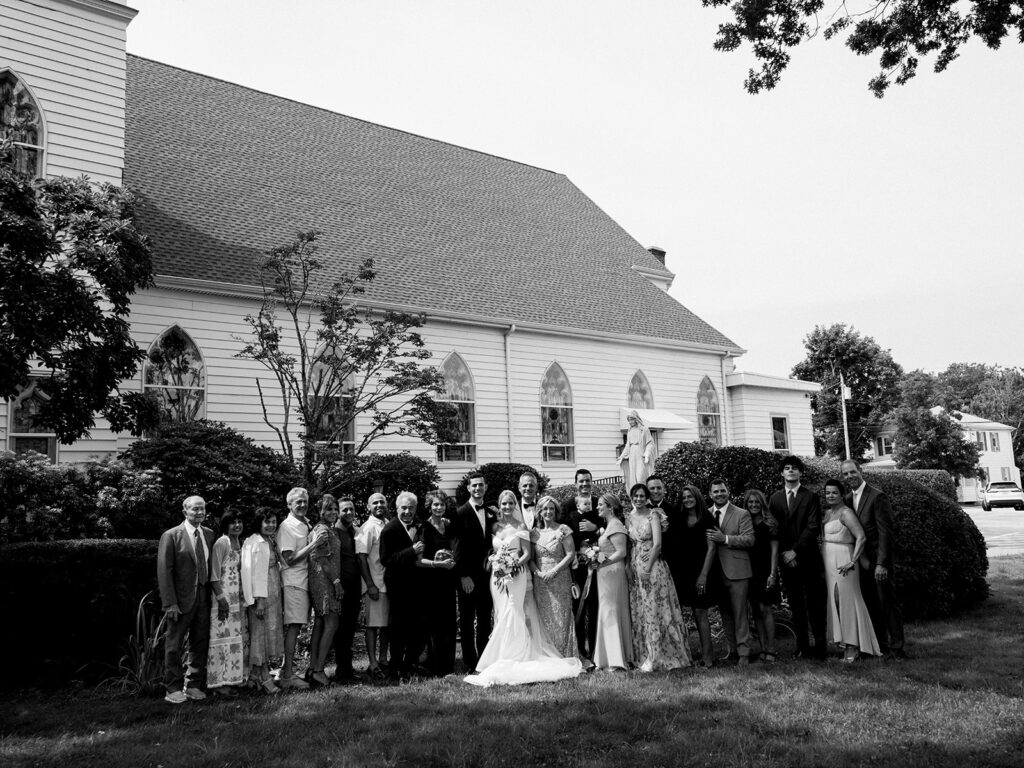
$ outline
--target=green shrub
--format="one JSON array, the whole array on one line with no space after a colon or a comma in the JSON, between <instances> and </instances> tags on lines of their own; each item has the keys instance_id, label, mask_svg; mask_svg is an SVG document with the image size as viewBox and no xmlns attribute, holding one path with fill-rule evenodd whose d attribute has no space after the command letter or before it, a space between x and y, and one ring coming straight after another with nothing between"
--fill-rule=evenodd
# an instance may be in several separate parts
<instances>
[{"instance_id":1,"label":"green shrub","mask_svg":"<svg viewBox=\"0 0 1024 768\"><path fill-rule=\"evenodd\" d=\"M118 460L107 460L79 465L53 464L43 455L32 453L21 455L3 451L0 456L0 541L38 541L81 538L126 537L157 533L162 515L162 490L156 472L138 470Z\"/></svg>"},{"instance_id":2,"label":"green shrub","mask_svg":"<svg viewBox=\"0 0 1024 768\"><path fill-rule=\"evenodd\" d=\"M734 502L738 502L746 489L758 488L768 494L782 486L779 454L754 448L735 446L716 448L703 443L679 443L660 456L656 463L655 472L665 479L670 502L677 503L681 486L692 483L706 495L713 479L721 477L728 482Z\"/></svg>"},{"instance_id":3,"label":"green shrub","mask_svg":"<svg viewBox=\"0 0 1024 768\"><path fill-rule=\"evenodd\" d=\"M239 512L248 527L257 506L266 505L285 509L285 496L290 488L301 484L299 472L287 459L270 448L259 446L250 438L220 423L205 421L162 425L152 436L136 441L123 455L123 459L138 470L158 470L163 490L160 513L145 534L156 537L165 529L180 522L183 500L191 495L200 495L206 500L208 521L214 522L230 506Z\"/></svg>"},{"instance_id":4,"label":"green shrub","mask_svg":"<svg viewBox=\"0 0 1024 768\"><path fill-rule=\"evenodd\" d=\"M576 485L564 485L547 489L546 493L550 495L558 501L563 510L575 508L575 498L577 494ZM598 497L606 493L612 493L617 496L625 509L630 509L628 491L622 481L593 486L592 493Z\"/></svg>"},{"instance_id":5,"label":"green shrub","mask_svg":"<svg viewBox=\"0 0 1024 768\"><path fill-rule=\"evenodd\" d=\"M392 508L398 493L405 491L416 494L422 508L424 496L436 487L440 477L437 468L433 463L406 452L394 454L370 454L348 461L336 475L338 484L327 490L336 496L351 496L355 502L358 520L362 522L367 516L366 502L372 493L381 492L387 497Z\"/></svg>"},{"instance_id":6,"label":"green shrub","mask_svg":"<svg viewBox=\"0 0 1024 768\"><path fill-rule=\"evenodd\" d=\"M156 585L157 540L69 540L49 542L31 542L5 545L0 552L0 597L7 613L7 628L0 635L0 654L10 661L1 680L3 685L66 685L76 679L93 683L113 673L126 649L126 641L135 629L136 609L141 598Z\"/></svg>"},{"instance_id":7,"label":"green shrub","mask_svg":"<svg viewBox=\"0 0 1024 768\"><path fill-rule=\"evenodd\" d=\"M894 476L903 477L931 490L952 501L957 503L957 496L956 485L951 475L945 470L894 469L895 470L870 473L869 480L883 474Z\"/></svg>"},{"instance_id":8,"label":"green shrub","mask_svg":"<svg viewBox=\"0 0 1024 768\"><path fill-rule=\"evenodd\" d=\"M487 485L487 490L485 494L485 503L496 506L498 497L503 490L513 490L518 494L518 485L520 476L528 472L534 474L538 479L538 490L541 495L545 492L550 480L548 476L541 473L529 465L518 463L502 463L497 462L480 465L475 471L483 474ZM456 490L456 504L461 505L469 499L468 484L470 474L465 474L461 480Z\"/></svg>"}]
</instances>

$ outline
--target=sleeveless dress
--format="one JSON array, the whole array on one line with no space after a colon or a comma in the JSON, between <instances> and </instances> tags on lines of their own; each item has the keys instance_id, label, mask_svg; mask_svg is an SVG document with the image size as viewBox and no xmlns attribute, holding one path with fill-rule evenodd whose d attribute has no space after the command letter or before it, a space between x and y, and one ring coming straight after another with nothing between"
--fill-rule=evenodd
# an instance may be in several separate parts
<instances>
[{"instance_id":1,"label":"sleeveless dress","mask_svg":"<svg viewBox=\"0 0 1024 768\"><path fill-rule=\"evenodd\" d=\"M548 582L538 577L533 577L533 591L541 626L545 637L563 657L572 657L577 654L577 643L571 596L572 580L567 566ZM540 571L547 571L559 564L566 556L565 542L571 539L572 531L565 524L557 528L532 529L531 536L535 560Z\"/></svg>"},{"instance_id":2,"label":"sleeveless dress","mask_svg":"<svg viewBox=\"0 0 1024 768\"><path fill-rule=\"evenodd\" d=\"M214 570L219 569L219 579L223 595L227 598L229 608L227 618L219 620L219 601L213 598L211 608L210 635L207 666L207 687L212 688L231 685L241 685L247 677L248 665L245 658L248 644L247 623L243 614L243 603L241 591L241 563L240 550L233 549L228 536L223 536L214 544Z\"/></svg>"},{"instance_id":3,"label":"sleeveless dress","mask_svg":"<svg viewBox=\"0 0 1024 768\"><path fill-rule=\"evenodd\" d=\"M634 653L639 669L644 672L670 670L690 666L691 662L683 617L673 581L667 565L660 557L652 562L648 579L641 579L640 574L649 560L653 545L652 516L660 517L657 512L642 515L632 511L629 516L629 534L632 545L630 559L633 575L630 585L630 607Z\"/></svg>"},{"instance_id":4,"label":"sleeveless dress","mask_svg":"<svg viewBox=\"0 0 1024 768\"><path fill-rule=\"evenodd\" d=\"M593 658L594 664L600 669L617 668L626 669L632 666L634 659L632 637L626 560L599 567L596 574L598 585L598 611L596 640ZM607 523L605 531L598 539L598 546L602 554L609 557L615 553L615 548L611 540L611 535L618 534L629 537L622 522L615 518Z\"/></svg>"},{"instance_id":5,"label":"sleeveless dress","mask_svg":"<svg viewBox=\"0 0 1024 768\"><path fill-rule=\"evenodd\" d=\"M489 581L494 608L494 626L476 667L478 674L467 676L464 681L477 686L510 685L561 680L576 677L582 672L582 665L578 658L563 658L544 637L535 609L528 611L535 601L526 601L530 570L524 566L507 586L499 587L492 575ZM509 528L492 537L493 552L510 551L518 556L520 547L529 547L529 533L524 529Z\"/></svg>"},{"instance_id":6,"label":"sleeveless dress","mask_svg":"<svg viewBox=\"0 0 1024 768\"><path fill-rule=\"evenodd\" d=\"M854 569L844 576L837 569L851 561L855 542L852 532L838 519L826 520L823 530L822 552L828 592L828 611L827 616L828 636L834 642L855 646L864 654L880 655L880 650L860 588L859 565L855 564Z\"/></svg>"}]
</instances>

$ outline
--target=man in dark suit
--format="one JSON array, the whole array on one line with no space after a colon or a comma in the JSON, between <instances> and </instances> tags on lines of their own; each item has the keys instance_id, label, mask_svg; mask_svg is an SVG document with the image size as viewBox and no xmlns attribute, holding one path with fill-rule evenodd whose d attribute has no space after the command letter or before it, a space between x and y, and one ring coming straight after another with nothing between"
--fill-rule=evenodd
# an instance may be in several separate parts
<instances>
[{"instance_id":1,"label":"man in dark suit","mask_svg":"<svg viewBox=\"0 0 1024 768\"><path fill-rule=\"evenodd\" d=\"M337 666L334 680L338 683L350 683L358 680L352 665L352 646L357 627L361 603L361 571L356 551L355 504L351 497L341 497L339 501L339 518L333 530L340 543L341 565L340 576L343 593L339 624L334 641L334 647Z\"/></svg>"},{"instance_id":2,"label":"man in dark suit","mask_svg":"<svg viewBox=\"0 0 1024 768\"><path fill-rule=\"evenodd\" d=\"M410 677L423 649L424 618L421 614L422 602L420 588L421 580L417 572L419 560L424 548L416 519L417 497L411 493L402 491L396 499L397 516L385 525L380 535L380 558L386 569L384 578L390 603L389 632L392 664L391 675L396 678L406 679Z\"/></svg>"},{"instance_id":3,"label":"man in dark suit","mask_svg":"<svg viewBox=\"0 0 1024 768\"><path fill-rule=\"evenodd\" d=\"M842 462L843 479L850 493L845 497L845 502L855 513L863 526L867 540L859 562L859 573L862 594L868 609L880 648L886 658L905 659L902 613L898 590L894 577L894 532L891 506L888 498L883 492L865 482L860 466L853 460Z\"/></svg>"},{"instance_id":4,"label":"man in dark suit","mask_svg":"<svg viewBox=\"0 0 1024 768\"><path fill-rule=\"evenodd\" d=\"M453 547L456 574L459 578L458 602L462 658L467 670L471 674L475 672L477 662L489 638L492 624L491 614L493 608L489 583L489 572L485 567L491 547L492 530L496 520L493 512L485 507L484 501L487 485L482 474L472 473L468 481L470 499L456 510L454 521L456 541Z\"/></svg>"},{"instance_id":5,"label":"man in dark suit","mask_svg":"<svg viewBox=\"0 0 1024 768\"><path fill-rule=\"evenodd\" d=\"M685 526L685 519L680 521L680 508L670 503L666 497L667 487L662 476L652 475L645 480L649 493L651 511L660 509L665 521L662 533L662 558L668 565L674 577L680 564L673 562L678 558L679 548L673 538L678 532L681 526Z\"/></svg>"},{"instance_id":6,"label":"man in dark suit","mask_svg":"<svg viewBox=\"0 0 1024 768\"><path fill-rule=\"evenodd\" d=\"M749 512L731 503L729 499L729 489L724 479L716 479L711 482L709 493L714 504L709 510L716 523L716 528L707 530L707 539L716 543L716 555L722 587L719 597L719 607L729 647L729 656L736 659L738 666L749 665L749 639L750 635L747 599L752 571L748 550L754 545L755 539L753 524Z\"/></svg>"},{"instance_id":7,"label":"man in dark suit","mask_svg":"<svg viewBox=\"0 0 1024 768\"><path fill-rule=\"evenodd\" d=\"M162 605L166 616L168 629L165 641L165 701L174 704L207 698L203 691L209 643L211 612L209 574L214 536L212 530L202 526L206 513L205 500L198 496L189 496L183 503L184 522L162 533L158 549L157 576ZM183 674L181 652L187 635L189 642L188 675Z\"/></svg>"},{"instance_id":8,"label":"man in dark suit","mask_svg":"<svg viewBox=\"0 0 1024 768\"><path fill-rule=\"evenodd\" d=\"M598 496L592 494L593 481L591 471L581 468L576 470L575 479L577 490L576 500L568 503L569 508L565 517L568 525L574 532L574 542L577 553L585 546L595 545L599 537L598 531L604 525L597 511ZM586 597L583 612L579 610L588 573L587 567L577 567L573 572L573 577L581 598L572 600L574 615L579 617L575 624L579 655L585 660L593 658L596 642L598 606L597 576L591 578L591 585ZM589 499L589 509L585 508L581 511L575 506L579 501Z\"/></svg>"},{"instance_id":9,"label":"man in dark suit","mask_svg":"<svg viewBox=\"0 0 1024 768\"><path fill-rule=\"evenodd\" d=\"M797 640L797 655L823 660L827 657L826 626L825 614L827 597L822 561L818 543L821 525L820 503L818 495L803 487L800 482L804 464L797 456L786 456L781 461L781 472L785 485L783 489L774 493L769 500L769 509L779 523L779 545L783 583L792 613ZM813 650L808 643L808 622L815 641Z\"/></svg>"}]
</instances>

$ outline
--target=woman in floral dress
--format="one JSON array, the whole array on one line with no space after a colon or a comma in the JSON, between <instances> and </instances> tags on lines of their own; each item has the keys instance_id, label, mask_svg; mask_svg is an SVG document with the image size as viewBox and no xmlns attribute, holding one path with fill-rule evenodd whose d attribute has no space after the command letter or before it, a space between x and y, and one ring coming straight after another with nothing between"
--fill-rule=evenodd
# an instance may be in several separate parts
<instances>
[{"instance_id":1,"label":"woman in floral dress","mask_svg":"<svg viewBox=\"0 0 1024 768\"><path fill-rule=\"evenodd\" d=\"M572 608L572 581L569 570L576 554L570 527L561 523L561 511L558 502L550 496L544 496L537 504L537 527L530 531L533 551L530 567L533 577L533 592L542 628L546 639L565 657L576 656L577 644Z\"/></svg>"},{"instance_id":2,"label":"woman in floral dress","mask_svg":"<svg viewBox=\"0 0 1024 768\"><path fill-rule=\"evenodd\" d=\"M240 517L231 510L220 517L219 530L224 533L214 544L212 554L210 580L215 599L211 608L210 639L207 666L207 687L215 693L230 696L235 695L237 686L243 685L247 679L246 647L248 642L241 589L241 537L243 526Z\"/></svg>"},{"instance_id":3,"label":"woman in floral dress","mask_svg":"<svg viewBox=\"0 0 1024 768\"><path fill-rule=\"evenodd\" d=\"M269 673L269 660L282 658L284 651L282 588L275 534L278 522L276 512L270 507L260 507L255 514L255 524L258 532L248 537L243 544L241 568L244 601L247 607L250 645L249 650L249 677L269 693L277 693L279 689Z\"/></svg>"},{"instance_id":4,"label":"woman in floral dress","mask_svg":"<svg viewBox=\"0 0 1024 768\"><path fill-rule=\"evenodd\" d=\"M632 622L634 653L640 671L673 670L691 665L682 613L670 572L660 555L663 524L661 513L648 510L649 496L646 486L638 483L632 487L630 492L633 508L628 517L627 526L632 547L630 558L633 576L630 586L630 610Z\"/></svg>"},{"instance_id":5,"label":"woman in floral dress","mask_svg":"<svg viewBox=\"0 0 1024 768\"><path fill-rule=\"evenodd\" d=\"M341 560L340 541L331 532L339 517L339 507L334 495L324 494L321 500L320 518L312 532L312 540L319 536L320 543L309 553L309 568L308 579L314 618L310 644L310 667L307 680L312 687L323 687L331 684L324 671L327 654L333 646L333 639L339 623L342 593L341 580Z\"/></svg>"}]
</instances>

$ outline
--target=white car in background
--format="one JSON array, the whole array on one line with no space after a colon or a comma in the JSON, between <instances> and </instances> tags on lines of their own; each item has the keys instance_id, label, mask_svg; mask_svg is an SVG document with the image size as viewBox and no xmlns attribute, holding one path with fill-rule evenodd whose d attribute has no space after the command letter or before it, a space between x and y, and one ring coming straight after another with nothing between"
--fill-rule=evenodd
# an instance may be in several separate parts
<instances>
[{"instance_id":1,"label":"white car in background","mask_svg":"<svg viewBox=\"0 0 1024 768\"><path fill-rule=\"evenodd\" d=\"M980 499L983 510L988 511L995 507L1004 507L1011 506L1018 510L1024 510L1024 491L1013 482L992 482L980 493Z\"/></svg>"}]
</instances>

